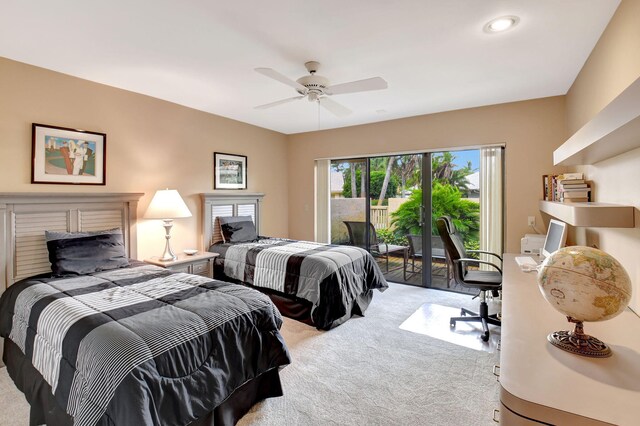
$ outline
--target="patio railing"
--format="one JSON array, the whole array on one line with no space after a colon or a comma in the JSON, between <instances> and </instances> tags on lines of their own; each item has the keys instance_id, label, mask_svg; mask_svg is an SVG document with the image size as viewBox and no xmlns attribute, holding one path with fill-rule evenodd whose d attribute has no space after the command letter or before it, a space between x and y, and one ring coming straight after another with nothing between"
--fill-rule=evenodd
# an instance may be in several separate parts
<instances>
[{"instance_id":1,"label":"patio railing","mask_svg":"<svg viewBox=\"0 0 640 426\"><path fill-rule=\"evenodd\" d=\"M388 206L371 206L370 215L371 221L375 229L385 229L390 227L388 211Z\"/></svg>"}]
</instances>

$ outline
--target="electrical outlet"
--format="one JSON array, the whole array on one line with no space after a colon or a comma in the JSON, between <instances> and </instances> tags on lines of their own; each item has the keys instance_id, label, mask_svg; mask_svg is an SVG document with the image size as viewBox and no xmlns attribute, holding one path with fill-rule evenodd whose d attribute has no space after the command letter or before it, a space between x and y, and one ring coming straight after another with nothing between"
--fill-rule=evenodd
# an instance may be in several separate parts
<instances>
[{"instance_id":1,"label":"electrical outlet","mask_svg":"<svg viewBox=\"0 0 640 426\"><path fill-rule=\"evenodd\" d=\"M528 216L528 226L535 226L535 216Z\"/></svg>"}]
</instances>

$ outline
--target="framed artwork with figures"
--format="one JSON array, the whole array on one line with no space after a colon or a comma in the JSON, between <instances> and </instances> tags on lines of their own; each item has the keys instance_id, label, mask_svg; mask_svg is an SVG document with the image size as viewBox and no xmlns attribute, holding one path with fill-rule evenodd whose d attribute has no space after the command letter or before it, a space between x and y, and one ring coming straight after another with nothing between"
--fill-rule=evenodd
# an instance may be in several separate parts
<instances>
[{"instance_id":1,"label":"framed artwork with figures","mask_svg":"<svg viewBox=\"0 0 640 426\"><path fill-rule=\"evenodd\" d=\"M214 152L214 189L247 189L247 157L242 155L238 155Z\"/></svg>"},{"instance_id":2,"label":"framed artwork with figures","mask_svg":"<svg viewBox=\"0 0 640 426\"><path fill-rule=\"evenodd\" d=\"M106 185L106 134L96 132L32 123L32 176L31 183L46 184Z\"/></svg>"}]
</instances>

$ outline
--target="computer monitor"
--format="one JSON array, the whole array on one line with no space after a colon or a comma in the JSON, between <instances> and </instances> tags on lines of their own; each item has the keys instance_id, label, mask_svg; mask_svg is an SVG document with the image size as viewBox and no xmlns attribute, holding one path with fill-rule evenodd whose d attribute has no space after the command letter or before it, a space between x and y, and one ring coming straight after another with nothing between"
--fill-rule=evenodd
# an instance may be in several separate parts
<instances>
[{"instance_id":1,"label":"computer monitor","mask_svg":"<svg viewBox=\"0 0 640 426\"><path fill-rule=\"evenodd\" d=\"M541 255L546 258L556 251L564 246L566 242L567 232L567 227L566 223L553 219L551 219L549 225L545 240L544 245L541 251Z\"/></svg>"}]
</instances>

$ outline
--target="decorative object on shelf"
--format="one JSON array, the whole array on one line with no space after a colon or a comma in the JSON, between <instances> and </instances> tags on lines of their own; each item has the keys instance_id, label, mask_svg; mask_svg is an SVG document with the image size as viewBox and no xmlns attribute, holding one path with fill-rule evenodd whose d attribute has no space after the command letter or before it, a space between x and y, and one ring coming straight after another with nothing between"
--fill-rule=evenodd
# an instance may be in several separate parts
<instances>
[{"instance_id":1,"label":"decorative object on shelf","mask_svg":"<svg viewBox=\"0 0 640 426\"><path fill-rule=\"evenodd\" d=\"M192 215L188 208L179 194L177 190L171 190L167 189L157 191L147 209L144 218L151 219L162 219L165 230L165 235L166 241L164 253L160 259L162 261L170 261L178 259L170 245L170 234L173 223L173 219L191 217Z\"/></svg>"},{"instance_id":2,"label":"decorative object on shelf","mask_svg":"<svg viewBox=\"0 0 640 426\"><path fill-rule=\"evenodd\" d=\"M242 155L226 154L224 153L214 152L214 189L247 189L247 157Z\"/></svg>"},{"instance_id":3,"label":"decorative object on shelf","mask_svg":"<svg viewBox=\"0 0 640 426\"><path fill-rule=\"evenodd\" d=\"M198 253L198 250L196 249L184 249L183 251L186 255L190 256L194 255Z\"/></svg>"},{"instance_id":4,"label":"decorative object on shelf","mask_svg":"<svg viewBox=\"0 0 640 426\"><path fill-rule=\"evenodd\" d=\"M32 123L32 174L31 183L58 184L100 185L106 185L106 134L75 129Z\"/></svg>"},{"instance_id":5,"label":"decorative object on shelf","mask_svg":"<svg viewBox=\"0 0 640 426\"><path fill-rule=\"evenodd\" d=\"M567 316L569 322L576 324L574 331L559 331L549 334L548 339L553 345L571 353L585 356L603 358L611 355L611 350L607 345L595 337L584 334L583 323L608 320L620 314L630 303L632 288L630 278L622 265L614 258L601 250L584 246L563 247L545 259L537 277L539 287L545 299L557 310Z\"/></svg>"}]
</instances>

